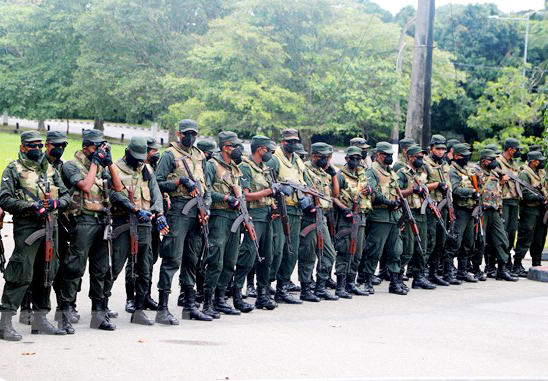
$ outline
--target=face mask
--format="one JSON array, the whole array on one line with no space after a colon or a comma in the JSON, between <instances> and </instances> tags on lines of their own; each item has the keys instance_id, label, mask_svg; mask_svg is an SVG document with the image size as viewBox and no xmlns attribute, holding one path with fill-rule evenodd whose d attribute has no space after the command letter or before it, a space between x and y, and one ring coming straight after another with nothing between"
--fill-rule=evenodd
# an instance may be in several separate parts
<instances>
[{"instance_id":1,"label":"face mask","mask_svg":"<svg viewBox=\"0 0 548 381\"><path fill-rule=\"evenodd\" d=\"M151 165L155 165L159 160L160 159L160 155L159 153L155 153L155 154L149 157L149 162Z\"/></svg>"},{"instance_id":2,"label":"face mask","mask_svg":"<svg viewBox=\"0 0 548 381\"><path fill-rule=\"evenodd\" d=\"M196 136L189 134L187 135L183 135L183 137L181 139L181 144L185 147L192 147L194 144L196 140Z\"/></svg>"},{"instance_id":3,"label":"face mask","mask_svg":"<svg viewBox=\"0 0 548 381\"><path fill-rule=\"evenodd\" d=\"M128 165L134 169L136 169L139 165L143 163L143 160L138 159L134 158L130 153L126 154L125 159Z\"/></svg>"},{"instance_id":4,"label":"face mask","mask_svg":"<svg viewBox=\"0 0 548 381\"><path fill-rule=\"evenodd\" d=\"M237 148L233 150L231 154L231 159L235 161L236 165L237 164L241 163L242 159L242 151L238 148Z\"/></svg>"},{"instance_id":5,"label":"face mask","mask_svg":"<svg viewBox=\"0 0 548 381\"><path fill-rule=\"evenodd\" d=\"M462 167L464 167L468 164L469 158L470 157L464 157L455 160L458 165Z\"/></svg>"},{"instance_id":6,"label":"face mask","mask_svg":"<svg viewBox=\"0 0 548 381\"><path fill-rule=\"evenodd\" d=\"M270 152L267 152L261 156L261 159L263 162L267 162L271 160L272 159L273 153L269 151Z\"/></svg>"},{"instance_id":7,"label":"face mask","mask_svg":"<svg viewBox=\"0 0 548 381\"><path fill-rule=\"evenodd\" d=\"M358 160L356 159L349 159L347 162L349 169L353 169L357 168L358 164Z\"/></svg>"},{"instance_id":8,"label":"face mask","mask_svg":"<svg viewBox=\"0 0 548 381\"><path fill-rule=\"evenodd\" d=\"M490 162L487 166L488 169L492 170L496 168L497 168L498 165L496 161L491 161L493 162Z\"/></svg>"},{"instance_id":9,"label":"face mask","mask_svg":"<svg viewBox=\"0 0 548 381\"><path fill-rule=\"evenodd\" d=\"M412 163L415 168L417 168L417 169L422 167L423 165L423 158L416 158Z\"/></svg>"},{"instance_id":10,"label":"face mask","mask_svg":"<svg viewBox=\"0 0 548 381\"><path fill-rule=\"evenodd\" d=\"M55 147L50 150L50 155L57 159L61 158L64 152L64 148L60 147Z\"/></svg>"},{"instance_id":11,"label":"face mask","mask_svg":"<svg viewBox=\"0 0 548 381\"><path fill-rule=\"evenodd\" d=\"M316 161L316 165L321 168L325 168L327 166L328 162L328 161L327 157L321 157Z\"/></svg>"},{"instance_id":12,"label":"face mask","mask_svg":"<svg viewBox=\"0 0 548 381\"><path fill-rule=\"evenodd\" d=\"M443 160L444 156L439 157L432 153L430 156L434 162L439 163Z\"/></svg>"},{"instance_id":13,"label":"face mask","mask_svg":"<svg viewBox=\"0 0 548 381\"><path fill-rule=\"evenodd\" d=\"M537 169L544 169L545 167L546 162L545 161L541 161L537 167Z\"/></svg>"},{"instance_id":14,"label":"face mask","mask_svg":"<svg viewBox=\"0 0 548 381\"><path fill-rule=\"evenodd\" d=\"M362 159L366 160L364 159L366 159L368 155L367 151L362 151L361 154Z\"/></svg>"},{"instance_id":15,"label":"face mask","mask_svg":"<svg viewBox=\"0 0 548 381\"><path fill-rule=\"evenodd\" d=\"M517 150L519 151L517 151L513 154L513 158L520 158L521 156L521 151Z\"/></svg>"},{"instance_id":16,"label":"face mask","mask_svg":"<svg viewBox=\"0 0 548 381\"><path fill-rule=\"evenodd\" d=\"M391 155L386 155L383 162L384 162L385 165L391 165L393 162L393 156Z\"/></svg>"},{"instance_id":17,"label":"face mask","mask_svg":"<svg viewBox=\"0 0 548 381\"><path fill-rule=\"evenodd\" d=\"M213 154L209 152L205 152L206 161L211 159L212 155Z\"/></svg>"},{"instance_id":18,"label":"face mask","mask_svg":"<svg viewBox=\"0 0 548 381\"><path fill-rule=\"evenodd\" d=\"M287 143L284 148L285 152L289 154L294 152L296 148L296 144L294 143Z\"/></svg>"},{"instance_id":19,"label":"face mask","mask_svg":"<svg viewBox=\"0 0 548 381\"><path fill-rule=\"evenodd\" d=\"M40 160L43 154L43 153L41 150L37 149L32 149L27 152L26 155L29 160L38 161Z\"/></svg>"}]
</instances>

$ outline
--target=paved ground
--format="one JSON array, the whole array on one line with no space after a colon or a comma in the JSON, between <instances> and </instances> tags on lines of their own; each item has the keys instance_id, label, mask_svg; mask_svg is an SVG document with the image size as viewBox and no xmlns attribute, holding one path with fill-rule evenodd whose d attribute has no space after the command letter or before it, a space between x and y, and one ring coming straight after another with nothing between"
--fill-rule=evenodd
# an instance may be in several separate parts
<instances>
[{"instance_id":1,"label":"paved ground","mask_svg":"<svg viewBox=\"0 0 548 381\"><path fill-rule=\"evenodd\" d=\"M548 283L521 280L515 284L490 280L477 284L448 287L432 291L414 290L407 296L388 295L386 284L379 286L375 295L334 302L293 306L283 305L273 311L255 311L240 317L224 316L214 323L181 321L181 325L172 327L162 326L143 327L129 324L129 315L123 312L124 295L122 282L116 283L111 307L120 312L115 333L89 329L90 304L87 298L88 280L87 275L77 304L83 317L73 336L58 337L30 335L30 327L15 323L15 327L25 338L19 343L0 342L0 377L10 380L106 379L111 380L150 379L211 380L238 379L323 379L401 377L430 377L501 376L542 378L548 375L548 348L546 344L546 317L548 313ZM172 297L170 308L178 318L182 312ZM7 252L11 253L11 237L4 237ZM7 225L2 235L10 234L11 224Z\"/></svg>"}]
</instances>

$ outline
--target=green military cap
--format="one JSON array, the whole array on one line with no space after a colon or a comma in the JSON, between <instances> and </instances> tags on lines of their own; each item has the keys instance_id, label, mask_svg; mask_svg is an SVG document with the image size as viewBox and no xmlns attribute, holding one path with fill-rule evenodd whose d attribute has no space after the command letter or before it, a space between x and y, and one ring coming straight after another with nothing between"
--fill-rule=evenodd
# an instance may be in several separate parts
<instances>
[{"instance_id":1,"label":"green military cap","mask_svg":"<svg viewBox=\"0 0 548 381\"><path fill-rule=\"evenodd\" d=\"M465 156L467 156L471 155L471 151L469 149L469 145L465 144L460 144L460 143L453 146L454 154L459 154Z\"/></svg>"},{"instance_id":2,"label":"green military cap","mask_svg":"<svg viewBox=\"0 0 548 381\"><path fill-rule=\"evenodd\" d=\"M269 138L265 136L257 135L252 137L251 144L252 146L256 146L259 147L264 146L270 149L271 150L275 150L276 148L276 144Z\"/></svg>"},{"instance_id":3,"label":"green military cap","mask_svg":"<svg viewBox=\"0 0 548 381\"><path fill-rule=\"evenodd\" d=\"M496 159L496 152L490 149L482 149L480 153L480 160L485 159L492 160Z\"/></svg>"},{"instance_id":4,"label":"green military cap","mask_svg":"<svg viewBox=\"0 0 548 381\"><path fill-rule=\"evenodd\" d=\"M53 143L63 143L67 142L67 138L65 133L60 131L48 131L46 134L46 141L50 141Z\"/></svg>"},{"instance_id":5,"label":"green military cap","mask_svg":"<svg viewBox=\"0 0 548 381\"><path fill-rule=\"evenodd\" d=\"M296 146L295 154L296 153L300 155L305 155L309 153L305 150L303 145L299 143Z\"/></svg>"},{"instance_id":6,"label":"green military cap","mask_svg":"<svg viewBox=\"0 0 548 381\"><path fill-rule=\"evenodd\" d=\"M367 141L363 138L359 137L355 137L350 140L350 144L351 146L355 146L360 148L363 150L370 148L370 145L367 144Z\"/></svg>"},{"instance_id":7,"label":"green military cap","mask_svg":"<svg viewBox=\"0 0 548 381\"><path fill-rule=\"evenodd\" d=\"M192 131L198 133L198 126L196 121L189 119L184 119L179 122L179 131L183 133L185 132Z\"/></svg>"},{"instance_id":8,"label":"green military cap","mask_svg":"<svg viewBox=\"0 0 548 381\"><path fill-rule=\"evenodd\" d=\"M402 149L406 149L415 144L415 141L411 138L404 138L399 141L399 145Z\"/></svg>"},{"instance_id":9,"label":"green military cap","mask_svg":"<svg viewBox=\"0 0 548 381\"><path fill-rule=\"evenodd\" d=\"M93 144L101 143L105 142L102 131L95 129L87 129L82 132L82 136L84 144L85 143L95 143Z\"/></svg>"},{"instance_id":10,"label":"green military cap","mask_svg":"<svg viewBox=\"0 0 548 381\"><path fill-rule=\"evenodd\" d=\"M282 131L282 134L283 140L300 140L298 132L296 129L292 129L290 128Z\"/></svg>"},{"instance_id":11,"label":"green military cap","mask_svg":"<svg viewBox=\"0 0 548 381\"><path fill-rule=\"evenodd\" d=\"M520 142L518 139L512 138L507 138L504 143L504 149L506 150L510 148L522 149L521 148Z\"/></svg>"},{"instance_id":12,"label":"green military cap","mask_svg":"<svg viewBox=\"0 0 548 381\"><path fill-rule=\"evenodd\" d=\"M346 156L349 157L353 155L360 155L361 157L361 151L362 151L360 147L356 146L351 146L347 148L346 152Z\"/></svg>"},{"instance_id":13,"label":"green military cap","mask_svg":"<svg viewBox=\"0 0 548 381\"><path fill-rule=\"evenodd\" d=\"M37 131L25 131L20 134L21 139L21 143L23 143L35 141L39 141L43 140L41 134Z\"/></svg>"},{"instance_id":14,"label":"green military cap","mask_svg":"<svg viewBox=\"0 0 548 381\"><path fill-rule=\"evenodd\" d=\"M378 142L376 145L376 151L380 153L389 154L394 154L393 149L391 144L387 142Z\"/></svg>"},{"instance_id":15,"label":"green military cap","mask_svg":"<svg viewBox=\"0 0 548 381\"><path fill-rule=\"evenodd\" d=\"M327 155L331 153L332 153L332 149L329 144L322 142L316 142L318 143L313 143L311 146L311 153L314 154L323 154Z\"/></svg>"},{"instance_id":16,"label":"green military cap","mask_svg":"<svg viewBox=\"0 0 548 381\"><path fill-rule=\"evenodd\" d=\"M411 156L416 155L420 153L425 153L427 152L418 145L414 144L409 147L406 152L407 156Z\"/></svg>"},{"instance_id":17,"label":"green military cap","mask_svg":"<svg viewBox=\"0 0 548 381\"><path fill-rule=\"evenodd\" d=\"M199 149L204 152L219 152L219 148L218 150L216 143L214 141L206 140L201 140L196 144Z\"/></svg>"},{"instance_id":18,"label":"green military cap","mask_svg":"<svg viewBox=\"0 0 548 381\"><path fill-rule=\"evenodd\" d=\"M497 144L489 144L485 146L485 149L489 149L494 151L497 155L501 153L503 153Z\"/></svg>"},{"instance_id":19,"label":"green military cap","mask_svg":"<svg viewBox=\"0 0 548 381\"><path fill-rule=\"evenodd\" d=\"M542 152L542 148L541 145L530 145L528 148L530 153L532 151L537 151Z\"/></svg>"},{"instance_id":20,"label":"green military cap","mask_svg":"<svg viewBox=\"0 0 548 381\"><path fill-rule=\"evenodd\" d=\"M146 160L147 158L147 154L148 148L147 139L143 137L132 137L129 144L128 145L128 149L131 155L132 156L137 159Z\"/></svg>"},{"instance_id":21,"label":"green military cap","mask_svg":"<svg viewBox=\"0 0 548 381\"><path fill-rule=\"evenodd\" d=\"M541 161L546 160L546 159L540 151L532 151L527 154L527 160L530 161L535 160L539 160Z\"/></svg>"},{"instance_id":22,"label":"green military cap","mask_svg":"<svg viewBox=\"0 0 548 381\"><path fill-rule=\"evenodd\" d=\"M219 146L227 145L226 144L226 143L230 143L235 146L239 145L243 143L243 141L239 139L236 133L231 131L222 131L218 134L218 138Z\"/></svg>"},{"instance_id":23,"label":"green military cap","mask_svg":"<svg viewBox=\"0 0 548 381\"><path fill-rule=\"evenodd\" d=\"M157 150L161 148L162 147L161 144L157 143L155 139L151 137L147 138L147 149L149 150L153 149Z\"/></svg>"},{"instance_id":24,"label":"green military cap","mask_svg":"<svg viewBox=\"0 0 548 381\"><path fill-rule=\"evenodd\" d=\"M460 144L460 141L457 139L450 139L446 141L446 146L448 151L449 150L457 144Z\"/></svg>"},{"instance_id":25,"label":"green military cap","mask_svg":"<svg viewBox=\"0 0 548 381\"><path fill-rule=\"evenodd\" d=\"M436 134L431 136L430 146L434 145L437 148L446 148L446 140L444 136L442 135Z\"/></svg>"}]
</instances>

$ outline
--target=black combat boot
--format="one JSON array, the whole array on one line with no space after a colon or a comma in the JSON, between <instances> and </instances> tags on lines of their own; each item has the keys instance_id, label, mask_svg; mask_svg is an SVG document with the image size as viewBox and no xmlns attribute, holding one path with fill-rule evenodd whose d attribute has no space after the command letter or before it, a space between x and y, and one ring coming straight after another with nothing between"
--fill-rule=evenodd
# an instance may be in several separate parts
<instances>
[{"instance_id":1,"label":"black combat boot","mask_svg":"<svg viewBox=\"0 0 548 381\"><path fill-rule=\"evenodd\" d=\"M276 287L275 298L274 298L277 303L294 304L301 304L304 303L300 300L294 298L293 296L288 293L287 288L287 284L281 281L278 281Z\"/></svg>"},{"instance_id":2,"label":"black combat boot","mask_svg":"<svg viewBox=\"0 0 548 381\"><path fill-rule=\"evenodd\" d=\"M444 271L443 280L450 284L451 285L460 285L463 283L462 282L454 277L453 272L453 268L452 263L448 262L444 262Z\"/></svg>"},{"instance_id":3,"label":"black combat boot","mask_svg":"<svg viewBox=\"0 0 548 381\"><path fill-rule=\"evenodd\" d=\"M9 311L2 311L0 321L0 338L4 340L11 341L18 341L22 340L22 336L13 329L12 324L12 316L16 313Z\"/></svg>"},{"instance_id":4,"label":"black combat boot","mask_svg":"<svg viewBox=\"0 0 548 381\"><path fill-rule=\"evenodd\" d=\"M253 304L250 304L243 301L242 293L241 291L242 289L234 287L232 290L234 307L238 310L244 313L246 313L250 312L255 308Z\"/></svg>"},{"instance_id":5,"label":"black combat boot","mask_svg":"<svg viewBox=\"0 0 548 381\"><path fill-rule=\"evenodd\" d=\"M154 325L154 321L153 320L148 318L146 314L144 312L144 297L142 296L136 295L135 298L135 311L132 313L130 322L134 324L147 325Z\"/></svg>"},{"instance_id":6,"label":"black combat boot","mask_svg":"<svg viewBox=\"0 0 548 381\"><path fill-rule=\"evenodd\" d=\"M330 275L326 281L326 288L332 289L336 290L337 286L337 284L333 279L331 275Z\"/></svg>"},{"instance_id":7,"label":"black combat boot","mask_svg":"<svg viewBox=\"0 0 548 381\"><path fill-rule=\"evenodd\" d=\"M112 331L116 329L116 325L110 323L110 319L106 309L105 300L92 300L92 315L90 323L90 328L105 330Z\"/></svg>"},{"instance_id":8,"label":"black combat boot","mask_svg":"<svg viewBox=\"0 0 548 381\"><path fill-rule=\"evenodd\" d=\"M360 273L360 271L357 275L356 282L358 286L359 286L365 283L365 273Z\"/></svg>"},{"instance_id":9,"label":"black combat boot","mask_svg":"<svg viewBox=\"0 0 548 381\"><path fill-rule=\"evenodd\" d=\"M204 278L200 272L198 271L196 274L196 302L199 303L203 303L204 301L204 290L203 288Z\"/></svg>"},{"instance_id":10,"label":"black combat boot","mask_svg":"<svg viewBox=\"0 0 548 381\"><path fill-rule=\"evenodd\" d=\"M380 285L382 283L382 279L377 276L373 274L371 278L372 284L372 285L376 286L374 285Z\"/></svg>"},{"instance_id":11,"label":"black combat boot","mask_svg":"<svg viewBox=\"0 0 548 381\"><path fill-rule=\"evenodd\" d=\"M19 318L19 323L27 325L31 325L33 314L31 303L32 301L32 292L29 290L27 290L24 296L20 309Z\"/></svg>"},{"instance_id":12,"label":"black combat boot","mask_svg":"<svg viewBox=\"0 0 548 381\"><path fill-rule=\"evenodd\" d=\"M515 282L519 280L519 278L513 275L508 271L507 264L499 261L498 265L498 269L497 273L496 280L502 280Z\"/></svg>"},{"instance_id":13,"label":"black combat boot","mask_svg":"<svg viewBox=\"0 0 548 381\"><path fill-rule=\"evenodd\" d=\"M313 293L309 283L305 283L301 282L301 285L300 300L310 302L320 302L320 298Z\"/></svg>"},{"instance_id":14,"label":"black combat boot","mask_svg":"<svg viewBox=\"0 0 548 381\"><path fill-rule=\"evenodd\" d=\"M290 280L288 283L287 287L287 291L290 292L299 292L301 291L301 287L300 286L295 284Z\"/></svg>"},{"instance_id":15,"label":"black combat boot","mask_svg":"<svg viewBox=\"0 0 548 381\"><path fill-rule=\"evenodd\" d=\"M382 280L389 281L390 279L390 274L386 266L379 268L378 278L379 278Z\"/></svg>"},{"instance_id":16,"label":"black combat boot","mask_svg":"<svg viewBox=\"0 0 548 381\"><path fill-rule=\"evenodd\" d=\"M145 296L144 303L144 309L146 310L157 311L158 307L158 303L151 297L151 294L152 282L149 282L148 292Z\"/></svg>"},{"instance_id":17,"label":"black combat boot","mask_svg":"<svg viewBox=\"0 0 548 381\"><path fill-rule=\"evenodd\" d=\"M163 291L159 291L159 299L158 308L155 319L157 323L168 325L179 325L179 321L172 315L168 308L169 293Z\"/></svg>"},{"instance_id":18,"label":"black combat boot","mask_svg":"<svg viewBox=\"0 0 548 381\"><path fill-rule=\"evenodd\" d=\"M68 333L64 330L62 330L55 327L46 319L46 314L41 312L36 312L35 310L33 320L31 326L31 334L35 334L58 335L65 335Z\"/></svg>"},{"instance_id":19,"label":"black combat boot","mask_svg":"<svg viewBox=\"0 0 548 381\"><path fill-rule=\"evenodd\" d=\"M177 300L177 305L180 307L184 306L184 300L185 296L184 294L185 290L181 284L180 287L180 293Z\"/></svg>"},{"instance_id":20,"label":"black combat boot","mask_svg":"<svg viewBox=\"0 0 548 381\"><path fill-rule=\"evenodd\" d=\"M399 295L407 295L407 291L404 290L401 285L400 280L400 274L398 273L390 273L389 293L393 293Z\"/></svg>"},{"instance_id":21,"label":"black combat boot","mask_svg":"<svg viewBox=\"0 0 548 381\"><path fill-rule=\"evenodd\" d=\"M398 278L400 286L407 294L409 291L409 287L405 284L404 279L405 281L405 276L402 270L398 275Z\"/></svg>"},{"instance_id":22,"label":"black combat boot","mask_svg":"<svg viewBox=\"0 0 548 381\"><path fill-rule=\"evenodd\" d=\"M268 288L257 286L257 299L255 303L255 307L259 309L273 310L277 307L276 303L272 300L270 299L269 295Z\"/></svg>"},{"instance_id":23,"label":"black combat boot","mask_svg":"<svg viewBox=\"0 0 548 381\"><path fill-rule=\"evenodd\" d=\"M346 291L346 275L337 275L337 288L335 294L337 296L340 298L348 299L352 299L352 295Z\"/></svg>"},{"instance_id":24,"label":"black combat boot","mask_svg":"<svg viewBox=\"0 0 548 381\"><path fill-rule=\"evenodd\" d=\"M330 293L327 289L326 286L326 280L322 280L318 278L317 280L315 294L322 299L328 300L335 301L339 299L339 297Z\"/></svg>"},{"instance_id":25,"label":"black combat boot","mask_svg":"<svg viewBox=\"0 0 548 381\"><path fill-rule=\"evenodd\" d=\"M257 298L258 294L258 293L253 284L254 283L248 283L246 289L246 297Z\"/></svg>"},{"instance_id":26,"label":"black combat boot","mask_svg":"<svg viewBox=\"0 0 548 381\"><path fill-rule=\"evenodd\" d=\"M361 290L353 280L354 280L356 275L354 274L355 275L348 277L347 275L346 284L346 291L352 294L363 296L368 296L369 294L368 292L364 291Z\"/></svg>"},{"instance_id":27,"label":"black combat boot","mask_svg":"<svg viewBox=\"0 0 548 381\"><path fill-rule=\"evenodd\" d=\"M79 322L80 318L80 316L77 310L76 309L76 298L74 301L70 302L70 310L72 317L72 323L75 324Z\"/></svg>"},{"instance_id":28,"label":"black combat boot","mask_svg":"<svg viewBox=\"0 0 548 381\"><path fill-rule=\"evenodd\" d=\"M118 316L118 312L113 311L109 309L108 304L109 299L107 298L105 298L104 301L104 308L109 318L117 318Z\"/></svg>"},{"instance_id":29,"label":"black combat boot","mask_svg":"<svg viewBox=\"0 0 548 381\"><path fill-rule=\"evenodd\" d=\"M487 278L486 274L482 272L479 265L475 264L473 266L473 277L479 281L486 281L487 279Z\"/></svg>"},{"instance_id":30,"label":"black combat boot","mask_svg":"<svg viewBox=\"0 0 548 381\"><path fill-rule=\"evenodd\" d=\"M71 307L70 302L65 302L61 301L59 306L61 313L61 317L58 323L58 327L59 329L64 331L68 334L74 334L74 329L71 322L72 313L71 312Z\"/></svg>"},{"instance_id":31,"label":"black combat boot","mask_svg":"<svg viewBox=\"0 0 548 381\"><path fill-rule=\"evenodd\" d=\"M126 294L126 298L125 311L129 313L133 313L135 310L135 297L134 286L133 282L126 282L125 284Z\"/></svg>"},{"instance_id":32,"label":"black combat boot","mask_svg":"<svg viewBox=\"0 0 548 381\"><path fill-rule=\"evenodd\" d=\"M458 259L458 269L456 279L464 281L470 283L474 283L478 282L478 280L471 276L468 272L468 261L465 259Z\"/></svg>"},{"instance_id":33,"label":"black combat boot","mask_svg":"<svg viewBox=\"0 0 548 381\"><path fill-rule=\"evenodd\" d=\"M521 259L514 259L514 263L512 271L513 275L514 275L518 277L522 277L526 278L527 276L527 272L522 265Z\"/></svg>"},{"instance_id":34,"label":"black combat boot","mask_svg":"<svg viewBox=\"0 0 548 381\"><path fill-rule=\"evenodd\" d=\"M438 270L438 266L437 262L435 263L431 263L429 267L429 269L428 280L432 283L441 286L449 286L449 283L440 277L437 272Z\"/></svg>"},{"instance_id":35,"label":"black combat boot","mask_svg":"<svg viewBox=\"0 0 548 381\"><path fill-rule=\"evenodd\" d=\"M375 292L372 282L372 274L367 274L366 272L364 280L364 291L368 293L369 294L374 294Z\"/></svg>"},{"instance_id":36,"label":"black combat boot","mask_svg":"<svg viewBox=\"0 0 548 381\"><path fill-rule=\"evenodd\" d=\"M203 303L203 307L202 312L206 315L210 316L214 319L219 319L220 317L220 313L215 309L213 301L213 295L212 291L204 289Z\"/></svg>"},{"instance_id":37,"label":"black combat boot","mask_svg":"<svg viewBox=\"0 0 548 381\"><path fill-rule=\"evenodd\" d=\"M427 289L429 290L436 289L436 286L424 277L423 272L421 272L421 273L414 276L413 279L412 284L412 288L417 289Z\"/></svg>"},{"instance_id":38,"label":"black combat boot","mask_svg":"<svg viewBox=\"0 0 548 381\"><path fill-rule=\"evenodd\" d=\"M71 303L66 313L71 324L75 324L79 322L80 316L72 305L72 303ZM59 302L59 304L56 309L54 316L54 320L58 322L60 322L62 318L64 312L61 306L61 302Z\"/></svg>"},{"instance_id":39,"label":"black combat boot","mask_svg":"<svg viewBox=\"0 0 548 381\"><path fill-rule=\"evenodd\" d=\"M214 318L206 314L199 310L196 304L196 292L192 286L185 286L184 295L185 293L185 298L182 313L182 319L187 320L212 321Z\"/></svg>"},{"instance_id":40,"label":"black combat boot","mask_svg":"<svg viewBox=\"0 0 548 381\"><path fill-rule=\"evenodd\" d=\"M214 304L215 310L216 310L227 315L233 315L235 316L240 315L240 311L234 308L227 303L226 302L226 289L222 289L216 288L215 293Z\"/></svg>"}]
</instances>

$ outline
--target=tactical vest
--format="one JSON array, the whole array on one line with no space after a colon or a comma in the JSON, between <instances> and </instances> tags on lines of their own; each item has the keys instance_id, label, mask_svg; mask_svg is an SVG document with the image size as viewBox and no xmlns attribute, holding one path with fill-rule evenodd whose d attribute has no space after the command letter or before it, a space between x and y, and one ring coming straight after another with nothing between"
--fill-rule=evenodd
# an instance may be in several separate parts
<instances>
[{"instance_id":1,"label":"tactical vest","mask_svg":"<svg viewBox=\"0 0 548 381\"><path fill-rule=\"evenodd\" d=\"M135 170L128 166L124 159L120 158L115 164L118 170L118 174L123 186L122 193L126 197L139 209L150 210L151 200L151 193L148 181L144 181L143 176L143 171L146 164L142 164ZM116 207L114 213L119 214L126 214L126 212ZM133 201L129 196L129 191L133 191Z\"/></svg>"},{"instance_id":2,"label":"tactical vest","mask_svg":"<svg viewBox=\"0 0 548 381\"><path fill-rule=\"evenodd\" d=\"M393 175L385 169L376 161L372 165L372 169L377 177L378 185L381 194L389 201L396 201L398 198L397 194L396 189L398 185L397 181ZM386 208L386 205L377 205L374 207L382 208Z\"/></svg>"},{"instance_id":3,"label":"tactical vest","mask_svg":"<svg viewBox=\"0 0 548 381\"><path fill-rule=\"evenodd\" d=\"M34 161L25 158L21 155L19 155L19 159L14 161L13 163L18 174L19 185L15 192L18 199L32 203L34 203L37 199L41 200L45 200L45 180L44 175L46 175L50 186L50 197L54 199L58 199L59 192L57 187L54 182L55 169L44 159L41 165ZM35 198L31 197L29 193L35 196Z\"/></svg>"},{"instance_id":4,"label":"tactical vest","mask_svg":"<svg viewBox=\"0 0 548 381\"><path fill-rule=\"evenodd\" d=\"M545 174L545 170L539 170L536 172L527 165L525 165L522 170L529 177L531 185L537 189L538 189L545 198L548 199L548 187L547 189L548 183ZM537 207L542 206L542 203L539 201L529 201L524 204L529 207Z\"/></svg>"},{"instance_id":5,"label":"tactical vest","mask_svg":"<svg viewBox=\"0 0 548 381\"><path fill-rule=\"evenodd\" d=\"M353 209L353 202L356 198L359 200L359 204L358 208L361 213L364 213L372 209L371 196L362 196L361 192L368 184L364 169L360 167L358 167L355 174L350 173L347 167L345 165L340 171L348 186L347 190L340 188L340 192L339 197L340 201L348 207Z\"/></svg>"},{"instance_id":6,"label":"tactical vest","mask_svg":"<svg viewBox=\"0 0 548 381\"><path fill-rule=\"evenodd\" d=\"M165 150L173 154L175 161L175 169L167 177L167 181L174 181L178 179L182 176L189 177L182 160L185 160L188 165L192 175L195 181L200 181L202 187L202 191L206 189L204 172L203 169L203 161L205 160L205 156L202 151L195 147L190 147L187 152L180 148L179 144L176 142L172 142L170 147ZM182 184L179 184L174 192L169 192L170 197L178 197L191 198L188 188Z\"/></svg>"},{"instance_id":7,"label":"tactical vest","mask_svg":"<svg viewBox=\"0 0 548 381\"><path fill-rule=\"evenodd\" d=\"M273 155L278 159L279 166L278 171L278 181L285 181L289 180L295 182L297 182L303 185L306 185L304 178L304 172L306 167L302 160L295 154L292 155L296 163L293 163L285 156L281 147L277 147ZM295 192L290 196L286 196L286 204L289 206L296 206L298 203L298 199L297 192Z\"/></svg>"},{"instance_id":8,"label":"tactical vest","mask_svg":"<svg viewBox=\"0 0 548 381\"><path fill-rule=\"evenodd\" d=\"M485 170L478 166L477 165L476 171L480 180L480 190L482 195L483 205L485 207L494 209L499 210L502 206L502 188L500 182L500 176L497 172L493 171L489 171Z\"/></svg>"},{"instance_id":9,"label":"tactical vest","mask_svg":"<svg viewBox=\"0 0 548 381\"><path fill-rule=\"evenodd\" d=\"M270 188L270 170L268 166L261 162L258 166L251 158L243 157L242 162L239 166L241 168L242 165L248 165L251 171L250 188L249 188L252 193L261 191ZM268 196L267 197L263 197L257 200L251 201L248 202L248 208L259 208L274 205L274 199Z\"/></svg>"},{"instance_id":10,"label":"tactical vest","mask_svg":"<svg viewBox=\"0 0 548 381\"><path fill-rule=\"evenodd\" d=\"M241 175L241 172L237 166L232 162L229 164L224 163L219 156L213 156L210 160L211 163L215 164L216 173L211 185L211 191L226 195L231 195L235 196L232 186L236 186L239 194L243 194L239 183L239 179ZM212 202L211 209L221 209L226 210L230 208L226 201L216 202Z\"/></svg>"},{"instance_id":11,"label":"tactical vest","mask_svg":"<svg viewBox=\"0 0 548 381\"><path fill-rule=\"evenodd\" d=\"M471 178L472 174L468 168L463 168L459 166L456 162L453 162L450 167L454 170L461 180L460 185L463 188L467 188L474 189L473 184ZM476 201L471 198L465 198L455 197L454 200L457 206L470 209L474 208L476 205Z\"/></svg>"},{"instance_id":12,"label":"tactical vest","mask_svg":"<svg viewBox=\"0 0 548 381\"><path fill-rule=\"evenodd\" d=\"M421 168L417 170L413 169L409 165L405 165L405 167L400 170L407 178L407 183L408 187L412 187L416 184L415 179L419 181L422 185L426 186L428 175L427 171L425 169ZM411 209L420 209L422 205L423 201L419 195L415 193L411 193L407 198L407 200Z\"/></svg>"},{"instance_id":13,"label":"tactical vest","mask_svg":"<svg viewBox=\"0 0 548 381\"><path fill-rule=\"evenodd\" d=\"M519 176L519 168L517 164L516 164L514 160L510 163L502 154L497 157L497 161L503 173L507 174L508 173L514 174L515 176ZM514 181L508 181L502 185L502 199L518 199L520 198L516 188L516 185Z\"/></svg>"},{"instance_id":14,"label":"tactical vest","mask_svg":"<svg viewBox=\"0 0 548 381\"><path fill-rule=\"evenodd\" d=\"M312 187L317 191L324 194L327 198L331 199L331 195L332 177L326 172L322 169L313 165L311 161L307 161L305 164L311 179L312 183ZM331 208L332 204L325 200L319 198L320 207L323 209L327 209Z\"/></svg>"},{"instance_id":15,"label":"tactical vest","mask_svg":"<svg viewBox=\"0 0 548 381\"><path fill-rule=\"evenodd\" d=\"M90 192L86 193L82 191L76 186L73 187L71 197L71 204L69 208L69 214L75 215L85 214L92 215L98 212L104 212L103 199L103 185L101 175L104 168L98 165L96 176L92 185ZM91 163L81 150L80 150L75 153L75 157L69 161L74 163L85 178L88 174Z\"/></svg>"},{"instance_id":16,"label":"tactical vest","mask_svg":"<svg viewBox=\"0 0 548 381\"><path fill-rule=\"evenodd\" d=\"M450 166L445 162L438 164L429 156L426 156L424 159L425 163L429 166L429 174L427 182L429 183L436 182L442 182L448 186L451 192L451 186L448 175ZM430 195L436 202L440 202L444 199L445 195L440 189L437 188L430 191Z\"/></svg>"}]
</instances>

